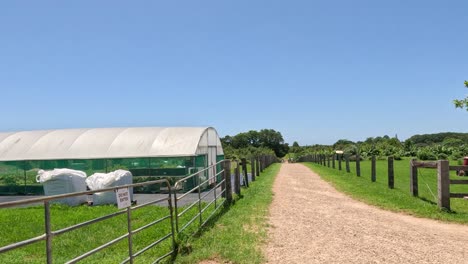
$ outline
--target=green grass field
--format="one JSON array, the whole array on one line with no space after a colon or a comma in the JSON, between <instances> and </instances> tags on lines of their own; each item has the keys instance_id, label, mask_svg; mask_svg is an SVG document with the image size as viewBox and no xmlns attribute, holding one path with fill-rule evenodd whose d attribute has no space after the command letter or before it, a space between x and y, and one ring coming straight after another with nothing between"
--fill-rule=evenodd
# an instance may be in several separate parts
<instances>
[{"instance_id":1,"label":"green grass field","mask_svg":"<svg viewBox=\"0 0 468 264\"><path fill-rule=\"evenodd\" d=\"M62 263L120 236L127 232L126 214L124 214L107 220L54 237L53 242L53 263ZM0 215L0 229L2 233L0 240L0 246L37 236L44 233L44 208L39 206L31 208L20 208L2 209ZM96 206L92 207L86 206L72 207L61 205L51 205L51 216L52 230L56 230L117 211L116 206ZM45 242L38 243L10 251L0 255L0 263L46 263ZM128 256L128 244L126 238L116 244L100 252L85 259L86 263L113 263L120 262ZM170 232L170 220L164 220L161 224L155 225L135 235L133 240L134 252L140 250L155 240L155 236L162 237ZM159 217L170 214L166 207L150 206L132 212L132 227L135 229L145 225ZM145 253L140 257L136 259L136 263L146 263L171 250L172 241L168 240Z\"/></svg>"},{"instance_id":2,"label":"green grass field","mask_svg":"<svg viewBox=\"0 0 468 264\"><path fill-rule=\"evenodd\" d=\"M208 206L202 217L203 222L213 213L213 217L196 237L191 237L198 229L200 223L198 218L183 232L176 236L176 240L179 245L179 256L175 261L183 263L189 263L208 258L220 258L239 263L260 263L262 259L261 250L256 246L266 237L266 218L268 207L272 198L271 186L279 168L279 164L274 164L265 170L249 189L242 189L242 197L235 197L235 202L231 207L221 208L214 212L214 204ZM53 263L62 263L101 245L126 233L127 229L126 213L107 220L57 236L53 238ZM44 234L44 208L39 206L24 208L8 208L0 210L0 247L16 242ZM119 211L114 205L99 206L85 206L71 207L63 205L51 205L51 212L52 230L56 230ZM0 263L46 263L45 241L0 254ZM128 256L128 243L125 239L120 242L100 252L85 259L85 263L119 263ZM164 221L135 235L133 241L133 249L134 253L170 232L171 228L169 220ZM169 214L167 207L148 206L132 212L132 230L136 229ZM148 263L154 261L158 257L172 250L172 240L170 239L137 257L134 263ZM199 206L195 206L180 218L179 228L185 225L197 214ZM185 208L181 207L179 213ZM167 262L172 262L168 257ZM203 207L208 205L203 203Z\"/></svg>"},{"instance_id":3,"label":"green grass field","mask_svg":"<svg viewBox=\"0 0 468 264\"><path fill-rule=\"evenodd\" d=\"M196 263L202 260L209 259L214 259L222 263L264 263L264 257L261 250L260 245L265 242L267 234L267 222L268 208L272 200L272 187L275 177L280 169L280 164L273 164L265 170L257 180L251 184L249 189L242 189L241 193L242 197L237 197L234 204L216 221L206 227L200 236L188 239L185 244L187 251L193 251L189 254L181 254L176 258L176 263Z\"/></svg>"},{"instance_id":4,"label":"green grass field","mask_svg":"<svg viewBox=\"0 0 468 264\"><path fill-rule=\"evenodd\" d=\"M468 224L468 200L460 199L451 199L451 211L440 210L437 205L437 170L418 168L418 176L419 197L413 197L410 193L410 180L409 176L410 168L410 159L405 159L398 161L394 161L395 189L389 189L387 183L388 183L387 160L377 160L377 178L376 182L371 182L371 161L361 161L361 177L356 177L355 162L350 162L351 173L346 173L345 166L345 162L342 163L342 171L338 171L338 163L336 163L336 169L326 167L313 163L306 163L304 164L317 173L325 180L333 184L339 190L346 193L354 198L370 204L394 211L407 213L415 216L436 219L438 220ZM468 193L468 185L451 185L451 192ZM451 172L451 178L456 179L461 179L461 177L455 176L455 172Z\"/></svg>"}]
</instances>

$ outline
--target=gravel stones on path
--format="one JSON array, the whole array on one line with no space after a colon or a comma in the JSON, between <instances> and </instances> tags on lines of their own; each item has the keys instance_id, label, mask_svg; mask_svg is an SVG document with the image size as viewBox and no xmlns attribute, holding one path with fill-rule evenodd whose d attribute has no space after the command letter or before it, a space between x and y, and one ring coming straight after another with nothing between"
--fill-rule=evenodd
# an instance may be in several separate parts
<instances>
[{"instance_id":1,"label":"gravel stones on path","mask_svg":"<svg viewBox=\"0 0 468 264\"><path fill-rule=\"evenodd\" d=\"M411 216L387 211L356 201L337 191L329 184L302 164L295 164L283 163L273 187L274 198L270 208L269 228L269 241L264 249L268 263L464 263L468 263L468 225L449 224L427 219L416 218Z\"/></svg>"}]
</instances>

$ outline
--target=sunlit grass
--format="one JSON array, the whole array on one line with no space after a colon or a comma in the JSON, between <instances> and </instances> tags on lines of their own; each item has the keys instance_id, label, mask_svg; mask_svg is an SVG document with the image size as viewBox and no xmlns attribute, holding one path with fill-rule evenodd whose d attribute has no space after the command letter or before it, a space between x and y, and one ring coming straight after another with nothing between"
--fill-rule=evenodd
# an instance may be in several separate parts
<instances>
[{"instance_id":1,"label":"sunlit grass","mask_svg":"<svg viewBox=\"0 0 468 264\"><path fill-rule=\"evenodd\" d=\"M463 199L451 199L451 212L439 209L437 205L437 169L418 169L419 197L413 197L410 193L410 161L407 159L394 161L395 189L388 189L388 174L387 170L388 166L386 160L378 160L376 164L376 182L371 182L371 162L367 160L361 162L361 177L356 177L355 162L350 162L351 173L346 173L345 168L345 163L343 162L341 171L323 166L313 163L304 163L309 167L327 181L331 182L337 189L344 192L357 199L376 206L417 216L446 221L468 224L468 201ZM468 193L468 185L451 185L451 192L461 192ZM455 172L451 172L451 178L461 178L455 175Z\"/></svg>"},{"instance_id":2,"label":"sunlit grass","mask_svg":"<svg viewBox=\"0 0 468 264\"><path fill-rule=\"evenodd\" d=\"M280 164L273 164L263 172L257 180L250 185L250 188L242 188L241 197L236 197L235 202L230 208L221 213L218 219L205 227L199 236L192 238L188 238L184 243L181 253L176 259L176 263L197 263L202 260L209 259L214 259L222 262L226 261L230 263L264 263L264 258L260 245L266 241L267 231L267 222L268 208L272 200L272 187L275 177L280 169Z\"/></svg>"}]
</instances>

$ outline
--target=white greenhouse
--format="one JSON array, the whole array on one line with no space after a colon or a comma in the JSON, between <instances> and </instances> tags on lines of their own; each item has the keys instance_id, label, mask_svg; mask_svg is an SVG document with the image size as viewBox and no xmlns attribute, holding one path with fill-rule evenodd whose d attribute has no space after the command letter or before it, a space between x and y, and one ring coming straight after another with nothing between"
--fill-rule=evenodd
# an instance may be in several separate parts
<instances>
[{"instance_id":1,"label":"white greenhouse","mask_svg":"<svg viewBox=\"0 0 468 264\"><path fill-rule=\"evenodd\" d=\"M224 158L223 148L216 130L211 127L142 127L140 128L106 128L49 130L0 133L0 194L38 194L42 192L42 186L36 183L35 178L39 170L51 170L57 168L66 168L84 171L88 175L98 172L107 172L119 169L129 170L133 176L133 183L167 177L173 180L190 174L208 166L215 164ZM159 190L150 190L142 189L135 192L156 192Z\"/></svg>"}]
</instances>

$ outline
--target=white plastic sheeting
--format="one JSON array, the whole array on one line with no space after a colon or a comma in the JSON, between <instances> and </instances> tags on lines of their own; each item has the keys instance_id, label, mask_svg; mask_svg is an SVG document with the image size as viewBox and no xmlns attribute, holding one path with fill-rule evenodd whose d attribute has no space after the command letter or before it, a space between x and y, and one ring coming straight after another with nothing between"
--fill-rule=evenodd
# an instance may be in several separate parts
<instances>
[{"instance_id":1,"label":"white plastic sheeting","mask_svg":"<svg viewBox=\"0 0 468 264\"><path fill-rule=\"evenodd\" d=\"M126 158L139 157L162 157L193 156L208 153L208 148L216 148L217 155L222 155L223 151L219 137L215 129L211 127L142 127L140 128L112 128L76 129L31 131L0 133L0 161L29 160L74 159Z\"/></svg>"},{"instance_id":2,"label":"white plastic sheeting","mask_svg":"<svg viewBox=\"0 0 468 264\"><path fill-rule=\"evenodd\" d=\"M64 194L76 192L82 192L86 191L86 173L80 171L68 169L56 169L49 171L39 170L36 179L36 181L43 184L44 192L45 196ZM61 203L73 206L79 205L87 202L86 195L81 195L72 197L55 200L51 201L57 203Z\"/></svg>"},{"instance_id":3,"label":"white plastic sheeting","mask_svg":"<svg viewBox=\"0 0 468 264\"><path fill-rule=\"evenodd\" d=\"M108 173L96 173L90 176L86 179L86 183L91 190L97 190L105 188L114 187L133 183L132 178L131 172L124 170L118 170ZM93 205L112 204L117 204L116 196L115 192L111 191L101 192L93 194ZM133 190L131 187L129 191L131 200L133 201Z\"/></svg>"}]
</instances>

